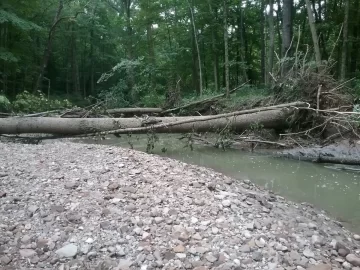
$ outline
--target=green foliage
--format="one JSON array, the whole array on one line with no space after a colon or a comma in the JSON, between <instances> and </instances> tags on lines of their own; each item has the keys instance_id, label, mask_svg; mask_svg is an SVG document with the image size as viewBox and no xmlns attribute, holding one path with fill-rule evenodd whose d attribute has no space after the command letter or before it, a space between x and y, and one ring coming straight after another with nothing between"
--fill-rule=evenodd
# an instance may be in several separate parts
<instances>
[{"instance_id":1,"label":"green foliage","mask_svg":"<svg viewBox=\"0 0 360 270\"><path fill-rule=\"evenodd\" d=\"M104 103L105 107L110 108L122 108L127 107L131 104L125 94L127 87L126 81L122 80L119 80L117 84L109 89L110 90L104 90L99 93L99 98L104 101Z\"/></svg>"},{"instance_id":2,"label":"green foliage","mask_svg":"<svg viewBox=\"0 0 360 270\"><path fill-rule=\"evenodd\" d=\"M159 138L157 134L152 130L150 130L147 134L147 143L146 152L148 153L152 153L153 149L154 151L155 145L159 140Z\"/></svg>"},{"instance_id":3,"label":"green foliage","mask_svg":"<svg viewBox=\"0 0 360 270\"><path fill-rule=\"evenodd\" d=\"M122 1L118 0L101 1L91 0L63 1L64 5L59 15L61 19L56 27L52 27L59 5L59 0L46 1L40 0L1 0L0 5L0 21L1 35L0 58L0 89L12 100L20 92L16 89L32 89L41 67L50 31L53 37L49 60L45 72L46 79L41 82L39 89L45 91L51 85L51 94L55 93L67 97L78 104L89 95L102 99L108 107L149 106L166 106L173 107L179 105L179 98L173 103L168 102L169 92L176 88L176 97L184 98L183 103L198 100L199 77L198 55L194 40L196 35L199 46L204 89L201 99L224 93L225 78L224 74L224 35L223 1L181 1L165 0L159 1L137 0ZM273 16L261 10L261 1L248 1L242 5L237 1L227 1L228 11L230 89L249 79L253 85L263 83L262 66L266 66L265 75L271 74L271 84L281 75L281 70L275 66L275 62L283 63L284 59L294 62L295 50L299 53L298 59L300 63L304 57L308 63L313 57L311 33L307 24L307 15L303 1L295 1L293 21L294 39L289 54L285 59L281 53L282 31L275 31L274 48L276 54L272 71L268 70L269 62L269 46L270 34L267 28L267 19L273 19L275 29L281 29L283 14L276 7ZM317 27L320 33L327 33L319 36L323 60L330 58L340 63L341 58L341 42L337 39L344 20L343 1L331 2L322 1L317 7ZM270 94L255 88L243 88L227 100L222 100L222 104L230 110L236 109L242 105L254 102ZM359 61L349 61L356 58L355 52L360 45L360 38L350 30L360 28L360 20L349 20L348 76L359 78ZM283 92L294 99L304 89L303 84L299 84L299 73L294 78L282 84ZM350 18L358 18L359 10L359 0L350 0ZM194 9L195 35L194 35L189 12L189 4ZM266 15L265 36L262 35L260 13ZM301 26L301 39L298 44L296 26ZM265 51L265 61L261 61L262 51ZM217 81L218 87L215 87L215 74L218 74ZM338 67L333 65L334 74L338 72ZM266 10L270 6L265 4Z\"/></svg>"},{"instance_id":4,"label":"green foliage","mask_svg":"<svg viewBox=\"0 0 360 270\"><path fill-rule=\"evenodd\" d=\"M11 104L9 100L3 95L0 95L0 112L9 112L11 109Z\"/></svg>"},{"instance_id":5,"label":"green foliage","mask_svg":"<svg viewBox=\"0 0 360 270\"><path fill-rule=\"evenodd\" d=\"M354 80L353 84L353 88L355 96L358 98L360 98L360 79L355 79L357 80Z\"/></svg>"},{"instance_id":6,"label":"green foliage","mask_svg":"<svg viewBox=\"0 0 360 270\"><path fill-rule=\"evenodd\" d=\"M140 98L140 103L139 105L146 107L160 107L165 103L165 99L164 95L158 94L160 93L155 90L154 90L149 93L145 95Z\"/></svg>"},{"instance_id":7,"label":"green foliage","mask_svg":"<svg viewBox=\"0 0 360 270\"><path fill-rule=\"evenodd\" d=\"M0 47L0 60L2 60L6 62L14 62L12 63L18 62L18 58L14 56L14 54L8 51L5 51L5 49Z\"/></svg>"},{"instance_id":8,"label":"green foliage","mask_svg":"<svg viewBox=\"0 0 360 270\"><path fill-rule=\"evenodd\" d=\"M264 127L263 124L257 123L259 122L255 122L251 124L249 128L251 132L258 133L256 132L261 132L261 129L262 131Z\"/></svg>"},{"instance_id":9,"label":"green foliage","mask_svg":"<svg viewBox=\"0 0 360 270\"><path fill-rule=\"evenodd\" d=\"M138 106L159 107L163 105L165 100L163 93L165 90L161 84L154 84L152 80L153 72L150 65L146 64L143 57L133 61L127 60L123 60L111 69L109 72L103 73L97 83L103 83L114 77L118 79L116 85L107 90L102 91L100 94L100 98L104 99L108 108L119 107ZM143 78L151 78L148 80L143 80Z\"/></svg>"},{"instance_id":10,"label":"green foliage","mask_svg":"<svg viewBox=\"0 0 360 270\"><path fill-rule=\"evenodd\" d=\"M40 92L38 92L38 95L32 94L27 91L24 91L16 96L16 98L13 103L13 107L14 111L24 113L31 113L40 112L59 109L68 108L72 107L72 105L67 99L61 100L57 100L48 99Z\"/></svg>"},{"instance_id":11,"label":"green foliage","mask_svg":"<svg viewBox=\"0 0 360 270\"><path fill-rule=\"evenodd\" d=\"M42 28L36 24L34 23L19 17L15 14L11 12L10 12L0 9L0 24L7 23L9 23L18 28L25 31L34 30L41 30Z\"/></svg>"},{"instance_id":12,"label":"green foliage","mask_svg":"<svg viewBox=\"0 0 360 270\"><path fill-rule=\"evenodd\" d=\"M360 126L360 119L359 115L353 114L355 115L351 115L350 118L353 122L354 120L354 122L358 129ZM353 108L353 112L360 113L360 104L355 104Z\"/></svg>"}]
</instances>

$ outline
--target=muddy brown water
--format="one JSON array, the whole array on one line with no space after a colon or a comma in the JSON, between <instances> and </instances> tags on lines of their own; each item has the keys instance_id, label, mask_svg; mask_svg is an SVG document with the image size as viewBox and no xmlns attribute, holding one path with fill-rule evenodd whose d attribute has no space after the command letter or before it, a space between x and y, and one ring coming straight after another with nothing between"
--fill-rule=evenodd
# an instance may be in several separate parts
<instances>
[{"instance_id":1,"label":"muddy brown water","mask_svg":"<svg viewBox=\"0 0 360 270\"><path fill-rule=\"evenodd\" d=\"M360 233L360 172L358 167L352 167L353 171L345 170L339 170L335 165L317 164L307 162L278 158L268 155L253 154L233 149L224 151L207 146L195 145L193 151L188 148L184 148L184 143L178 140L179 135L164 134L160 136L159 141L155 145L153 153L158 155L170 157L181 161L210 168L236 179L249 179L258 185L270 190L293 201L310 203L319 208L327 211L329 215L337 219L354 232ZM81 140L81 142L120 146L130 148L129 140L135 150L146 151L147 135L136 135L129 139L126 135L121 138L112 137L99 141L91 139Z\"/></svg>"}]
</instances>

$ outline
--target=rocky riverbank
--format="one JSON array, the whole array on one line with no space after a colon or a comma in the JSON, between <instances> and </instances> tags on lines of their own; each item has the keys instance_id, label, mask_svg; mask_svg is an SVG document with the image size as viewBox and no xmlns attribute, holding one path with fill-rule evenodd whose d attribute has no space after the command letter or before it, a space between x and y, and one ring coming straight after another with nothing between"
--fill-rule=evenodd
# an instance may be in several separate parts
<instances>
[{"instance_id":1,"label":"rocky riverbank","mask_svg":"<svg viewBox=\"0 0 360 270\"><path fill-rule=\"evenodd\" d=\"M335 142L329 145L323 146L319 146L297 147L290 149L284 150L277 153L278 156L285 157L298 160L306 161L310 161L324 163L331 163L353 165L360 165L360 140L355 140L343 139Z\"/></svg>"},{"instance_id":2,"label":"rocky riverbank","mask_svg":"<svg viewBox=\"0 0 360 270\"><path fill-rule=\"evenodd\" d=\"M60 142L37 145L0 144L0 257L1 269L168 269L315 269L359 269L360 265L360 236L354 235L324 213L306 204L295 204L260 189L247 180L240 182L210 170L169 159L121 148Z\"/></svg>"}]
</instances>

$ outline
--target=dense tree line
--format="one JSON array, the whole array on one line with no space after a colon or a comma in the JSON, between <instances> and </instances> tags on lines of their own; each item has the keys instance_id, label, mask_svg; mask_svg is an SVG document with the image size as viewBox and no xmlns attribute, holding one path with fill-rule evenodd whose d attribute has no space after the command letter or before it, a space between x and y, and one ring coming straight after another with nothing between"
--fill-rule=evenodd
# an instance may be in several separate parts
<instances>
[{"instance_id":1,"label":"dense tree line","mask_svg":"<svg viewBox=\"0 0 360 270\"><path fill-rule=\"evenodd\" d=\"M2 0L0 6L0 91L11 99L25 90L32 92L39 90L50 97L60 96L80 100L90 96L113 99L120 106L163 103L166 96L168 102L174 102L179 95L202 94L208 91L226 91L246 81L256 85L270 86L279 74L284 75L298 60L300 56L309 62L313 61L317 67L330 62L332 73L340 80L360 76L360 1L354 0L154 0Z\"/></svg>"}]
</instances>

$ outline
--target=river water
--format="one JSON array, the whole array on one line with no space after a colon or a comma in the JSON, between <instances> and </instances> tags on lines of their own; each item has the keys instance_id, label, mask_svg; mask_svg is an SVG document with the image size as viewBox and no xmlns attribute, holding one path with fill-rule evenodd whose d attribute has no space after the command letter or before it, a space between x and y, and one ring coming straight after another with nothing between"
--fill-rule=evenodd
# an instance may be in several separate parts
<instances>
[{"instance_id":1,"label":"river water","mask_svg":"<svg viewBox=\"0 0 360 270\"><path fill-rule=\"evenodd\" d=\"M331 168L325 164L315 164L307 162L277 158L267 155L252 154L233 149L225 151L211 147L198 145L194 145L193 152L188 148L184 148L184 143L178 140L179 135L162 134L155 146L153 153L158 155L170 157L188 163L198 165L210 168L239 180L249 179L256 184L270 190L290 200L298 202L307 202L312 204L318 208L325 210L332 216L343 222L346 227L356 232L360 233L360 173L351 171L337 170ZM97 141L90 139L81 141L87 143L91 143L113 145L130 148L129 140L134 149L145 151L146 147L147 139L146 135L133 135L130 140L126 135L121 138L111 137L105 140Z\"/></svg>"}]
</instances>

